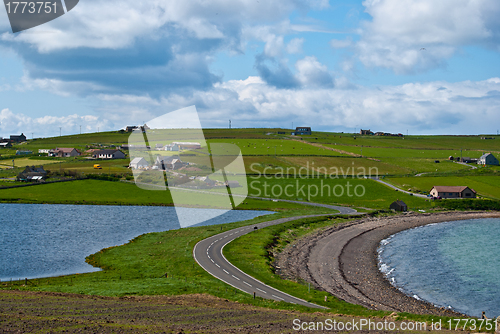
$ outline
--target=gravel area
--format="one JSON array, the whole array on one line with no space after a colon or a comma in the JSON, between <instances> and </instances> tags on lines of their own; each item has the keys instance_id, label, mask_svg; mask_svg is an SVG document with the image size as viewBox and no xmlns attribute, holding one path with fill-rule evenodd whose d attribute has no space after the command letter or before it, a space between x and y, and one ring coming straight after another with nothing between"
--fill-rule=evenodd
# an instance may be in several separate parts
<instances>
[{"instance_id":1,"label":"gravel area","mask_svg":"<svg viewBox=\"0 0 500 334\"><path fill-rule=\"evenodd\" d=\"M353 222L337 225L304 237L286 247L284 251L277 256L275 263L279 273L283 278L295 280L304 280L309 282L317 288L328 292L340 299L372 309L423 314L431 314L445 316L465 316L443 308L438 308L429 303L407 296L389 283L378 269L377 250L382 239L406 229L439 222L490 217L500 217L500 213L488 212L446 212L444 213L408 213L390 217L380 218L369 217Z\"/></svg>"}]
</instances>

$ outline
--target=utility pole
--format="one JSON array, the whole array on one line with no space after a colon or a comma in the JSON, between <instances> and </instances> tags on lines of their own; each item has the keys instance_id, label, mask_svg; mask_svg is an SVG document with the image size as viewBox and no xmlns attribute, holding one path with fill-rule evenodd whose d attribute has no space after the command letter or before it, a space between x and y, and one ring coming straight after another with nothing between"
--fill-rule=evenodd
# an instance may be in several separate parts
<instances>
[{"instance_id":1,"label":"utility pole","mask_svg":"<svg viewBox=\"0 0 500 334\"><path fill-rule=\"evenodd\" d=\"M60 128L60 138L62 135L62 127L58 127Z\"/></svg>"},{"instance_id":2,"label":"utility pole","mask_svg":"<svg viewBox=\"0 0 500 334\"><path fill-rule=\"evenodd\" d=\"M80 135L82 133L81 131L81 127L82 127L80 124Z\"/></svg>"},{"instance_id":3,"label":"utility pole","mask_svg":"<svg viewBox=\"0 0 500 334\"><path fill-rule=\"evenodd\" d=\"M231 129L231 120L229 120L229 129Z\"/></svg>"},{"instance_id":4,"label":"utility pole","mask_svg":"<svg viewBox=\"0 0 500 334\"><path fill-rule=\"evenodd\" d=\"M34 133L32 131L32 141L34 138Z\"/></svg>"}]
</instances>

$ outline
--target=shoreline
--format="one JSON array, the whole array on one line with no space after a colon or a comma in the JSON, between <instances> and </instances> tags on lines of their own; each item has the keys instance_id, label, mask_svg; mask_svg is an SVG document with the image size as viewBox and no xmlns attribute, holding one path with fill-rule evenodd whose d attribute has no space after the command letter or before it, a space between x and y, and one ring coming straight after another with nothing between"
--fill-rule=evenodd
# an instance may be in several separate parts
<instances>
[{"instance_id":1,"label":"shoreline","mask_svg":"<svg viewBox=\"0 0 500 334\"><path fill-rule=\"evenodd\" d=\"M310 282L316 288L330 293L338 298L350 303L358 304L370 309L433 315L461 317L468 316L449 309L437 307L430 303L422 300L418 300L405 294L397 288L390 284L378 267L378 255L377 250L382 240L401 231L420 226L448 221L500 217L500 213L492 212L446 212L442 213L410 213L391 217L377 218L367 218L343 224L336 225L323 231L319 231L296 241L288 246L276 258L277 272L282 278L296 280L300 279Z\"/></svg>"}]
</instances>

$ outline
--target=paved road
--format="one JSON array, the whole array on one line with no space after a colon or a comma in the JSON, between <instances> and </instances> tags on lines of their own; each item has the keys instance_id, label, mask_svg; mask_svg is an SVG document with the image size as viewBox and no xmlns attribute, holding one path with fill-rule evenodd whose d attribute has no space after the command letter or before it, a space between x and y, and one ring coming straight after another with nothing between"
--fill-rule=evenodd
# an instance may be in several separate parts
<instances>
[{"instance_id":1,"label":"paved road","mask_svg":"<svg viewBox=\"0 0 500 334\"><path fill-rule=\"evenodd\" d=\"M248 234L257 229L304 218L317 217L326 215L308 215L302 216L283 218L258 224L242 227L222 233L200 241L195 247L193 251L193 256L199 265L210 274L228 284L244 292L264 298L298 304L314 308L325 308L323 307L292 296L271 287L261 282L246 274L234 266L223 256L222 252L225 245L242 235ZM340 211L340 214L357 214L356 210L330 205L326 205L329 208ZM312 205L313 203L304 202L304 204ZM324 207L325 205L319 205Z\"/></svg>"}]
</instances>

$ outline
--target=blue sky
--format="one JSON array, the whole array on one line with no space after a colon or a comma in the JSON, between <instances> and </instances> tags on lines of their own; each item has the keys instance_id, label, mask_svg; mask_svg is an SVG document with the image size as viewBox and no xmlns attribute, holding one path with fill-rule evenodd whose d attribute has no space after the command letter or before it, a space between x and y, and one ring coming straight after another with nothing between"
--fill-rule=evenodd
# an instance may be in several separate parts
<instances>
[{"instance_id":1,"label":"blue sky","mask_svg":"<svg viewBox=\"0 0 500 334\"><path fill-rule=\"evenodd\" d=\"M110 130L141 123L171 111L193 105L198 109L203 125L207 127L226 127L230 118L234 127L288 127L302 125L325 131L353 131L362 127L380 131L420 134L471 134L496 133L500 124L500 3L496 0L398 0L335 1L319 0L195 0L186 2L153 0L146 2L105 0L82 0L72 11L53 21L20 33L12 34L5 9L0 10L0 137L20 132L37 137L58 135L60 126L64 134L87 132Z\"/></svg>"}]
</instances>

